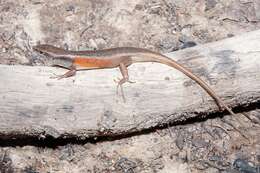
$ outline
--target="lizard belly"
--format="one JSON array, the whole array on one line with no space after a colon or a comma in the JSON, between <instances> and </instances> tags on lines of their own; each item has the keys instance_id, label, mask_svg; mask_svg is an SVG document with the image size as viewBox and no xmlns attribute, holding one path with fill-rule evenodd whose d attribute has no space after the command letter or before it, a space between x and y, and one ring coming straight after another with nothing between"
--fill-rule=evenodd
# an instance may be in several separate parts
<instances>
[{"instance_id":1,"label":"lizard belly","mask_svg":"<svg viewBox=\"0 0 260 173\"><path fill-rule=\"evenodd\" d=\"M93 58L79 57L75 57L73 63L74 66L78 69L87 69L104 68L109 68L117 66L118 65L116 65L108 59L101 59Z\"/></svg>"}]
</instances>

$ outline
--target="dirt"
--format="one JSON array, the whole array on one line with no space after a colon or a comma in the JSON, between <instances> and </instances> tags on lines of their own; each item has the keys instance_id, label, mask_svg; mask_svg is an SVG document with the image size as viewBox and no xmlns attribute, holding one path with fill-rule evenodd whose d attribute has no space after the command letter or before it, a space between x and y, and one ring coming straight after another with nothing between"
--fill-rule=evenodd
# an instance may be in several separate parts
<instances>
[{"instance_id":1,"label":"dirt","mask_svg":"<svg viewBox=\"0 0 260 173\"><path fill-rule=\"evenodd\" d=\"M176 0L160 0L156 1L146 0L125 1L121 0L116 1L102 0L77 1L69 0L46 1L40 0L0 0L0 63L14 65L33 65L34 58L31 47L38 43L47 43L66 48L75 50L98 49L122 46L132 46L146 48L164 53L237 35L260 28L260 2L256 0L192 0L188 1ZM9 145L0 144L0 172L119 172L246 172L255 172L260 169L260 148L259 133L260 111L256 109L247 112L249 119L240 114L236 117L227 116L176 125L171 125L167 128L157 129L119 138L86 140L82 141L69 141L63 144L43 145L37 145L32 142L22 146L7 144ZM39 138L38 143L44 140Z\"/></svg>"}]
</instances>

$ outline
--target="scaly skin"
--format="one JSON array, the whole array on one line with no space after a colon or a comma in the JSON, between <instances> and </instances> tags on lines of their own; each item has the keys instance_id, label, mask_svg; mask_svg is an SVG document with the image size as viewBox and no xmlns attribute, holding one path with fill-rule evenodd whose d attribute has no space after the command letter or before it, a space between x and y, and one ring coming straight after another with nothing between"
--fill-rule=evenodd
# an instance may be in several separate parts
<instances>
[{"instance_id":1,"label":"scaly skin","mask_svg":"<svg viewBox=\"0 0 260 173\"><path fill-rule=\"evenodd\" d=\"M156 62L164 64L172 67L180 71L193 80L198 84L213 98L221 110L223 106L230 114L235 115L233 111L228 107L204 81L194 74L189 70L175 61L161 54L145 49L130 47L123 47L108 49L92 51L70 51L59 48L49 45L37 45L33 49L44 54L51 57L52 64L60 66L65 68L70 69L67 73L58 77L59 79L75 75L77 70L99 69L108 68L114 68L119 67L123 77L118 83L121 88L122 84L126 82L130 82L129 80L127 68L130 64L141 62Z\"/></svg>"}]
</instances>

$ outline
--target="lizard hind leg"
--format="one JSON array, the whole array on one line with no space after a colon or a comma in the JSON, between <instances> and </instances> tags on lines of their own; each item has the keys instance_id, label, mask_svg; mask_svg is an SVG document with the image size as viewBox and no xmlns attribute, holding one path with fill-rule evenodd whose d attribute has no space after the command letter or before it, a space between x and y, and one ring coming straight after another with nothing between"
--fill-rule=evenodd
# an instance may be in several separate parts
<instances>
[{"instance_id":1,"label":"lizard hind leg","mask_svg":"<svg viewBox=\"0 0 260 173\"><path fill-rule=\"evenodd\" d=\"M125 103L126 100L122 85L127 82L132 83L136 83L134 82L129 80L129 77L127 67L124 63L120 63L119 66L121 74L122 74L123 78L118 81L117 84L117 93L118 95L118 90L120 86L122 97Z\"/></svg>"}]
</instances>

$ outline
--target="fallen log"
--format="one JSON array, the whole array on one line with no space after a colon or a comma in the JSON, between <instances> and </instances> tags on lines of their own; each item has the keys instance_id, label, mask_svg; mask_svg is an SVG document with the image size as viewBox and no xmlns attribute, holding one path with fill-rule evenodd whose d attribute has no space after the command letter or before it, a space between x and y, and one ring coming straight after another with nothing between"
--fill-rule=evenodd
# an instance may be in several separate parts
<instances>
[{"instance_id":1,"label":"fallen log","mask_svg":"<svg viewBox=\"0 0 260 173\"><path fill-rule=\"evenodd\" d=\"M197 116L206 116L219 111L214 101L194 82L181 73L165 65L153 63L133 64L129 69L130 79L137 83L123 85L126 98L126 102L123 101L121 96L116 94L116 84L112 81L120 76L119 69L109 69L81 71L74 77L60 80L50 79L53 73L64 73L65 70L54 67L22 66L16 66L0 65L0 139L27 136L34 136L38 137L49 136L56 138L76 137L83 138L98 136L110 136L131 133L174 122L181 122ZM225 102L231 107L246 106L260 101L260 30L235 37L166 54L188 68L207 82Z\"/></svg>"}]
</instances>

